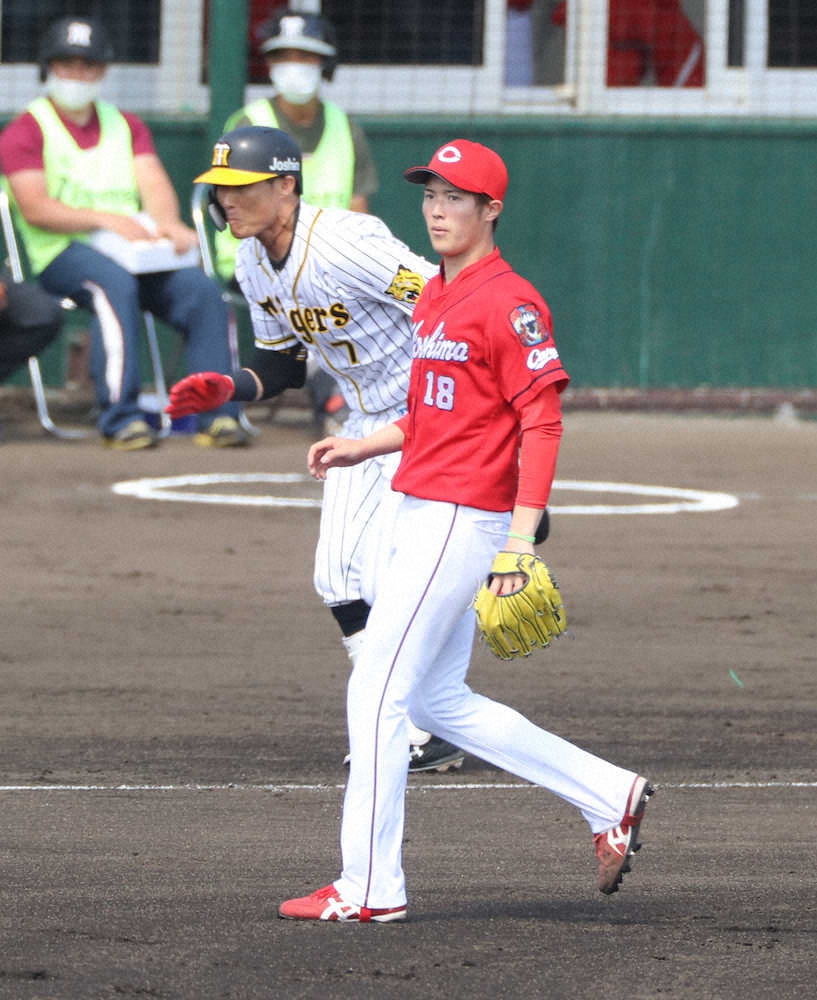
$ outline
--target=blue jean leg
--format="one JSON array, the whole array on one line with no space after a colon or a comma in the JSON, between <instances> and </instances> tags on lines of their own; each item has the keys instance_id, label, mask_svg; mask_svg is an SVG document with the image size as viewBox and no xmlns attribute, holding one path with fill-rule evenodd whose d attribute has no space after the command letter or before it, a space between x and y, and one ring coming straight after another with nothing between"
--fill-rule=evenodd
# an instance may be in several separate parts
<instances>
[{"instance_id":1,"label":"blue jean leg","mask_svg":"<svg viewBox=\"0 0 817 1000\"><path fill-rule=\"evenodd\" d=\"M237 365L231 355L228 333L228 311L218 284L209 278L199 268L185 268L174 271L142 275L140 280L141 306L178 330L184 338L186 347L186 373L209 371L229 374ZM209 411L198 418L198 427L205 428L219 415L239 416L239 404L228 402L216 410Z\"/></svg>"},{"instance_id":2,"label":"blue jean leg","mask_svg":"<svg viewBox=\"0 0 817 1000\"><path fill-rule=\"evenodd\" d=\"M141 380L139 362L142 327L138 280L109 258L83 243L74 242L55 258L39 276L40 283L49 292L60 297L68 297L93 314L90 326L91 344L90 371L100 412L97 426L103 435L110 436L133 420L141 416L138 403Z\"/></svg>"}]
</instances>

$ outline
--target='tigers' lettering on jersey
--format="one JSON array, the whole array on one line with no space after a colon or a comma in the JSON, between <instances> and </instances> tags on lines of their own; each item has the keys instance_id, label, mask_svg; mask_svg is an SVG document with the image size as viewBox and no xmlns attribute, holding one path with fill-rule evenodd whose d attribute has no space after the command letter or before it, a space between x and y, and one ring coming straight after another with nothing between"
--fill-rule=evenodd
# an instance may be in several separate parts
<instances>
[{"instance_id":1,"label":"'tigers' lettering on jersey","mask_svg":"<svg viewBox=\"0 0 817 1000\"><path fill-rule=\"evenodd\" d=\"M288 317L291 328L307 343L313 342L315 335L329 332L330 325L336 329L345 327L351 320L351 314L345 305L340 302L336 302L327 307L308 307L291 309L288 313Z\"/></svg>"},{"instance_id":2,"label":"'tigers' lettering on jersey","mask_svg":"<svg viewBox=\"0 0 817 1000\"><path fill-rule=\"evenodd\" d=\"M263 301L257 301L258 306L266 313L271 316L277 316L284 310L279 299L268 296Z\"/></svg>"},{"instance_id":3,"label":"'tigers' lettering on jersey","mask_svg":"<svg viewBox=\"0 0 817 1000\"><path fill-rule=\"evenodd\" d=\"M345 327L351 320L351 312L342 302L335 302L327 307L313 307L293 308L286 313L291 329L307 343L314 343L314 335L329 332L330 326L336 329ZM285 312L280 298L268 296L262 300L256 300L259 307L270 316L276 317Z\"/></svg>"}]
</instances>

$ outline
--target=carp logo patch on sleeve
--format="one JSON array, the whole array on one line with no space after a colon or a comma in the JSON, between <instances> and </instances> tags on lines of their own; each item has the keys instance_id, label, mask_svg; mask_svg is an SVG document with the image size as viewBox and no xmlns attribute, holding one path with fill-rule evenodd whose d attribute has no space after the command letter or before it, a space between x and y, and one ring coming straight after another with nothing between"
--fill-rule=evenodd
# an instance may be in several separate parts
<instances>
[{"instance_id":1,"label":"carp logo patch on sleeve","mask_svg":"<svg viewBox=\"0 0 817 1000\"><path fill-rule=\"evenodd\" d=\"M535 305L528 303L515 307L510 314L509 318L512 325L523 346L529 348L548 340L549 334L543 317Z\"/></svg>"},{"instance_id":2,"label":"carp logo patch on sleeve","mask_svg":"<svg viewBox=\"0 0 817 1000\"><path fill-rule=\"evenodd\" d=\"M416 302L425 285L425 280L422 275L403 266L399 266L397 272L385 293L397 300L410 303Z\"/></svg>"}]
</instances>

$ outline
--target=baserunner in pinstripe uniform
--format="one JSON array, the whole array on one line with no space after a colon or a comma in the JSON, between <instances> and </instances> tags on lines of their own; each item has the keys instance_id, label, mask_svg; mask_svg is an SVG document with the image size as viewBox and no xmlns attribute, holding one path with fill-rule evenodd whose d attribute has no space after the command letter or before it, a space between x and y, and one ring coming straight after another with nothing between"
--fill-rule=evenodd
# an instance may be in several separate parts
<instances>
[{"instance_id":1,"label":"baserunner in pinstripe uniform","mask_svg":"<svg viewBox=\"0 0 817 1000\"><path fill-rule=\"evenodd\" d=\"M437 268L403 244L374 216L337 209L317 209L301 200L301 155L296 143L280 129L247 125L227 133L215 144L212 167L195 181L211 184L211 216L241 241L236 260L236 277L249 304L256 346L249 366L229 376L208 372L190 375L171 389L169 414L179 416L214 408L225 400L254 401L303 385L307 350L338 382L349 409L343 436L362 437L405 414L411 356L411 312L421 289ZM374 593L379 541L399 497L389 487L397 462L391 454L351 468L335 470L326 478L315 564L315 588L341 627L347 651L353 663L363 643L365 626ZM457 747L411 726L409 770L438 770L460 765L464 755Z\"/></svg>"}]
</instances>

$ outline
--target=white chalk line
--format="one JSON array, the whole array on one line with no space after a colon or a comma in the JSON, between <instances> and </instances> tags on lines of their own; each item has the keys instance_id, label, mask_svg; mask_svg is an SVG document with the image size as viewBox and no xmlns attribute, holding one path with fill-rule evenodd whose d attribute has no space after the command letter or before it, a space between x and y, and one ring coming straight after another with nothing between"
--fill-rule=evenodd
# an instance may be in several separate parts
<instances>
[{"instance_id":1,"label":"white chalk line","mask_svg":"<svg viewBox=\"0 0 817 1000\"><path fill-rule=\"evenodd\" d=\"M60 784L53 783L33 785L0 785L0 793L37 792L115 792L123 793L142 792L161 793L186 792L336 792L345 790L345 784L297 783L270 784L258 783L192 783L170 784ZM654 782L656 789L713 791L735 789L817 789L817 781L747 781L679 782ZM530 784L494 782L490 783L435 783L413 784L409 781L408 792L442 791L449 792L474 791L539 791L541 787Z\"/></svg>"},{"instance_id":2,"label":"white chalk line","mask_svg":"<svg viewBox=\"0 0 817 1000\"><path fill-rule=\"evenodd\" d=\"M194 487L216 485L257 483L294 485L313 482L309 475L297 473L257 473L237 474L215 473L140 479L116 482L111 488L113 494L141 499L209 504L229 504L245 506L320 508L320 498L197 492ZM555 480L553 490L664 498L672 502L629 504L550 505L549 509L556 514L583 515L660 514L688 512L710 512L730 509L740 505L739 497L728 493L637 484L572 480Z\"/></svg>"},{"instance_id":3,"label":"white chalk line","mask_svg":"<svg viewBox=\"0 0 817 1000\"><path fill-rule=\"evenodd\" d=\"M110 488L114 494L142 499L209 504L230 504L244 506L319 508L322 501L318 498L285 497L261 495L203 493L181 488L212 485L257 483L278 484L300 484L313 481L309 475L295 473L252 473L248 474L205 474L141 479L117 482Z\"/></svg>"}]
</instances>

